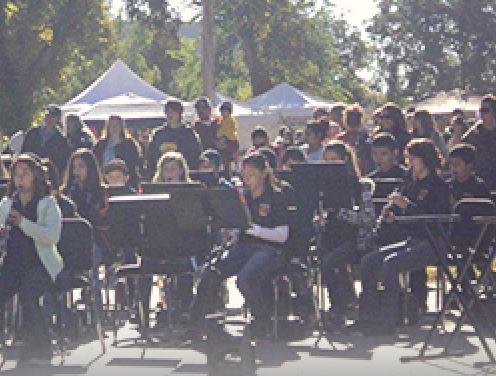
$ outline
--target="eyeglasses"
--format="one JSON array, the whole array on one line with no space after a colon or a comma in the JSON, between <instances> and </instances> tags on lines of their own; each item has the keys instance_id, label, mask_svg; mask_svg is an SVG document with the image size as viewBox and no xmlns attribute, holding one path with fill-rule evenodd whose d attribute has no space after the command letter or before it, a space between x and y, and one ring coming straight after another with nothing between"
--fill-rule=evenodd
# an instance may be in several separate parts
<instances>
[{"instance_id":1,"label":"eyeglasses","mask_svg":"<svg viewBox=\"0 0 496 376\"><path fill-rule=\"evenodd\" d=\"M491 112L491 109L488 107L481 107L479 111L480 111L481 114L486 114Z\"/></svg>"}]
</instances>

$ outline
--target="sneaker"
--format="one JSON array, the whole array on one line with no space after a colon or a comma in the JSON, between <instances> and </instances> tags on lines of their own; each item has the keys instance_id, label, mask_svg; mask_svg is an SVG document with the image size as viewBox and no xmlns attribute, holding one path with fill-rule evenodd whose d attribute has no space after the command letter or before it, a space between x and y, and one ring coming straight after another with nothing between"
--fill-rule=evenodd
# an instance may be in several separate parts
<instances>
[{"instance_id":1,"label":"sneaker","mask_svg":"<svg viewBox=\"0 0 496 376\"><path fill-rule=\"evenodd\" d=\"M394 325L384 322L377 322L373 325L371 325L366 329L363 332L364 335L369 337L384 336L391 336L396 335L396 330Z\"/></svg>"}]
</instances>

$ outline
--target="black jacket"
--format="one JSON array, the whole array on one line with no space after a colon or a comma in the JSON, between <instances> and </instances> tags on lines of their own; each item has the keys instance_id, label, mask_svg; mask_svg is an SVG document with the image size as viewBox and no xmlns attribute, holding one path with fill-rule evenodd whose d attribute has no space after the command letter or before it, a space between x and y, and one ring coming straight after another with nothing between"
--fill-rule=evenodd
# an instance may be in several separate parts
<instances>
[{"instance_id":1,"label":"black jacket","mask_svg":"<svg viewBox=\"0 0 496 376\"><path fill-rule=\"evenodd\" d=\"M93 134L87 129L78 129L68 136L68 145L72 152L80 148L86 148L92 150L95 144L95 138Z\"/></svg>"},{"instance_id":2,"label":"black jacket","mask_svg":"<svg viewBox=\"0 0 496 376\"><path fill-rule=\"evenodd\" d=\"M22 152L30 152L35 154L41 158L48 158L55 164L58 169L60 174L63 175L70 155L70 151L67 140L58 128L44 144L42 140L41 129L40 125L35 127L30 128L26 133L22 148Z\"/></svg>"},{"instance_id":3,"label":"black jacket","mask_svg":"<svg viewBox=\"0 0 496 376\"><path fill-rule=\"evenodd\" d=\"M404 215L441 214L448 214L451 212L449 188L447 183L437 174L431 174L424 178L419 180L408 180L402 188L402 194L409 199L409 203L404 211L397 207L393 208L396 215ZM426 235L425 231L421 223L413 223L406 225L401 225L406 232L407 236L418 239L425 239Z\"/></svg>"},{"instance_id":4,"label":"black jacket","mask_svg":"<svg viewBox=\"0 0 496 376\"><path fill-rule=\"evenodd\" d=\"M158 160L165 152L174 151L182 153L186 160L189 168L192 170L197 170L199 165L199 157L202 151L202 145L198 135L194 129L187 125L183 125L178 128L172 128L166 125L164 125L155 129L154 130L151 136L151 140L148 151L147 166L148 173L151 177L155 173Z\"/></svg>"}]
</instances>

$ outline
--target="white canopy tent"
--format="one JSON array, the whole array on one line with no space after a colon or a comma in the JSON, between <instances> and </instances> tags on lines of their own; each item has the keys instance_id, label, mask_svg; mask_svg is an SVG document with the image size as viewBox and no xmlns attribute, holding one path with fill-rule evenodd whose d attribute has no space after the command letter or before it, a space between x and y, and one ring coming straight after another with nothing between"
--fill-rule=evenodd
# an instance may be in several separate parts
<instances>
[{"instance_id":1,"label":"white canopy tent","mask_svg":"<svg viewBox=\"0 0 496 376\"><path fill-rule=\"evenodd\" d=\"M100 101L121 95L132 93L138 96L157 101L161 101L166 100L169 96L148 83L141 78L126 65L123 61L119 59L112 66L81 93L66 103L63 108L74 109L79 106L83 106L93 105Z\"/></svg>"},{"instance_id":2,"label":"white canopy tent","mask_svg":"<svg viewBox=\"0 0 496 376\"><path fill-rule=\"evenodd\" d=\"M319 107L330 108L334 103L330 101L304 92L296 88L289 84L284 82L276 86L265 93L248 100L244 104L252 109L256 113L278 113L283 118L310 118L314 109Z\"/></svg>"},{"instance_id":3,"label":"white canopy tent","mask_svg":"<svg viewBox=\"0 0 496 376\"><path fill-rule=\"evenodd\" d=\"M460 109L468 113L475 114L478 110L483 96L467 93L459 89L456 89L448 92L441 92L430 98L428 98L414 105L416 110L426 110L435 115L450 115L454 109Z\"/></svg>"}]
</instances>

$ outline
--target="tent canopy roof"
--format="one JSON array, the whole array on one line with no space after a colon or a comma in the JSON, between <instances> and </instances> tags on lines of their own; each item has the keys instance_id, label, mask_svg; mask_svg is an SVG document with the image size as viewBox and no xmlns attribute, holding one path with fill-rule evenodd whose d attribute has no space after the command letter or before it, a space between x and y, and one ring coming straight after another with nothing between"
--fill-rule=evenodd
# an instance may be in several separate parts
<instances>
[{"instance_id":1,"label":"tent canopy roof","mask_svg":"<svg viewBox=\"0 0 496 376\"><path fill-rule=\"evenodd\" d=\"M157 101L161 101L167 99L168 95L159 90L148 83L141 78L128 67L123 61L119 59L104 73L87 88L78 95L65 104L67 105L88 104L92 105L102 100L124 94L130 93Z\"/></svg>"},{"instance_id":2,"label":"tent canopy roof","mask_svg":"<svg viewBox=\"0 0 496 376\"><path fill-rule=\"evenodd\" d=\"M332 106L333 102L327 100L304 92L285 82L276 86L265 93L255 97L244 103L255 111L260 111L286 109L291 108L300 109Z\"/></svg>"}]
</instances>

